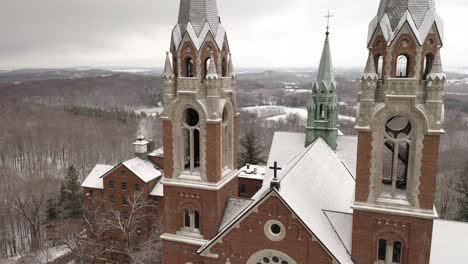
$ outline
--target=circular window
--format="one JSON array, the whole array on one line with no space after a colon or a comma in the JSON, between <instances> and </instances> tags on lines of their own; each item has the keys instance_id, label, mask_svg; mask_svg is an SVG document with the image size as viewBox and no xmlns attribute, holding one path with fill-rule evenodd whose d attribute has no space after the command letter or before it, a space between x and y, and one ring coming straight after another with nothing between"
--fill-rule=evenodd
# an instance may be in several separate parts
<instances>
[{"instance_id":1,"label":"circular window","mask_svg":"<svg viewBox=\"0 0 468 264\"><path fill-rule=\"evenodd\" d=\"M286 233L285 234L285 229L282 223L278 221L274 220L269 220L271 221L266 222L264 229L265 234L267 237L268 238L273 241L280 241L285 237Z\"/></svg>"},{"instance_id":2,"label":"circular window","mask_svg":"<svg viewBox=\"0 0 468 264\"><path fill-rule=\"evenodd\" d=\"M279 235L281 232L281 227L277 224L272 224L270 227L270 229L271 233L275 235Z\"/></svg>"},{"instance_id":3,"label":"circular window","mask_svg":"<svg viewBox=\"0 0 468 264\"><path fill-rule=\"evenodd\" d=\"M257 252L250 257L246 263L249 264L297 264L293 259L286 254L282 252L275 250L263 250Z\"/></svg>"},{"instance_id":4,"label":"circular window","mask_svg":"<svg viewBox=\"0 0 468 264\"><path fill-rule=\"evenodd\" d=\"M393 139L402 140L407 139L410 135L412 128L410 121L405 117L401 116L396 116L391 118L387 121L387 122L385 126L385 131L388 137L392 138Z\"/></svg>"},{"instance_id":5,"label":"circular window","mask_svg":"<svg viewBox=\"0 0 468 264\"><path fill-rule=\"evenodd\" d=\"M193 127L197 126L199 122L199 116L196 110L192 109L193 108L189 108L185 111L184 116L184 118L185 122L188 126Z\"/></svg>"}]
</instances>

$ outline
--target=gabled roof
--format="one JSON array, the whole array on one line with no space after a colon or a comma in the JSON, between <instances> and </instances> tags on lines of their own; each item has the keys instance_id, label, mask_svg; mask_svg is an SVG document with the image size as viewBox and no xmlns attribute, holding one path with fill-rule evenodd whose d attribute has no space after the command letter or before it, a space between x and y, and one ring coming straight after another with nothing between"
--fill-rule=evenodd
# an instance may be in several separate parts
<instances>
[{"instance_id":1,"label":"gabled roof","mask_svg":"<svg viewBox=\"0 0 468 264\"><path fill-rule=\"evenodd\" d=\"M123 165L131 171L142 180L146 183L155 179L161 176L162 176L162 174L155 166L151 161L137 157L134 158L129 160L122 163L122 165Z\"/></svg>"},{"instance_id":2,"label":"gabled roof","mask_svg":"<svg viewBox=\"0 0 468 264\"><path fill-rule=\"evenodd\" d=\"M101 177L102 176L107 173L115 167L111 165L109 165L97 164L88 175L81 185L81 187L87 188L102 189L103 189L103 181Z\"/></svg>"},{"instance_id":3,"label":"gabled roof","mask_svg":"<svg viewBox=\"0 0 468 264\"><path fill-rule=\"evenodd\" d=\"M381 0L379 7L378 14L378 18L381 19L387 13L393 29L396 27L406 10L408 10L413 18L415 22L416 26L420 27L425 17L426 13L430 12L435 14L435 0Z\"/></svg>"},{"instance_id":4,"label":"gabled roof","mask_svg":"<svg viewBox=\"0 0 468 264\"><path fill-rule=\"evenodd\" d=\"M86 188L90 188L103 189L103 178L121 166L124 166L146 183L155 179L162 176L161 171L157 169L151 161L137 157L134 158L119 164L115 166L98 164L94 168L88 175L84 181L81 186Z\"/></svg>"},{"instance_id":5,"label":"gabled roof","mask_svg":"<svg viewBox=\"0 0 468 264\"><path fill-rule=\"evenodd\" d=\"M348 238L341 238L323 210L341 212L347 214L353 213L350 206L353 195L355 183L353 176L338 156L323 139L319 138L308 148L303 147L300 153L289 152L293 156L280 173L281 187L278 191L269 187L269 182L253 197L255 201L243 210L206 245L198 251L203 252L217 241L255 207L261 203L273 192L277 194L306 227L334 257L340 263L353 263L344 242ZM346 226L341 220L336 225L341 227ZM342 228L342 235L346 234L346 228ZM300 134L295 134L296 140L300 138ZM275 135L276 140L284 135ZM278 146L273 145L273 152ZM274 155L280 158L281 155Z\"/></svg>"}]
</instances>

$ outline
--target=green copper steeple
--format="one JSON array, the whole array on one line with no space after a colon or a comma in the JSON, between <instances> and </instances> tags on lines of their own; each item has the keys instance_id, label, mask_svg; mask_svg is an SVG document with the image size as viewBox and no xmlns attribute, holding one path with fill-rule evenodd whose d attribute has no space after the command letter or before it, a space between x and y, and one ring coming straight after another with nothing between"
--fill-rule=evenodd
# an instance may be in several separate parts
<instances>
[{"instance_id":1,"label":"green copper steeple","mask_svg":"<svg viewBox=\"0 0 468 264\"><path fill-rule=\"evenodd\" d=\"M318 70L317 79L313 84L311 97L307 108L308 110L308 117L306 127L306 147L313 143L319 136L326 141L331 148L335 150L337 146L337 137L338 131L337 127L338 123L338 100L336 92L336 84L329 42L329 32L327 31L323 50Z\"/></svg>"}]
</instances>

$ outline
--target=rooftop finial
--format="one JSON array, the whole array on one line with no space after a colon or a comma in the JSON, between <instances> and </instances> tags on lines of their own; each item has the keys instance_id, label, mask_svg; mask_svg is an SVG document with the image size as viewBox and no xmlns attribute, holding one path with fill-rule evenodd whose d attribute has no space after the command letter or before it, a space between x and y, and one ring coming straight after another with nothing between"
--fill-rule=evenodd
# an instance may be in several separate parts
<instances>
[{"instance_id":1,"label":"rooftop finial","mask_svg":"<svg viewBox=\"0 0 468 264\"><path fill-rule=\"evenodd\" d=\"M329 10L326 16L324 16L328 19L327 20L326 35L329 35L330 23L330 18L334 17L333 16L333 14L332 16Z\"/></svg>"},{"instance_id":2,"label":"rooftop finial","mask_svg":"<svg viewBox=\"0 0 468 264\"><path fill-rule=\"evenodd\" d=\"M163 79L170 79L174 77L174 75L172 65L169 56L170 53L168 52L166 52L166 58L164 70L163 75L162 74Z\"/></svg>"}]
</instances>

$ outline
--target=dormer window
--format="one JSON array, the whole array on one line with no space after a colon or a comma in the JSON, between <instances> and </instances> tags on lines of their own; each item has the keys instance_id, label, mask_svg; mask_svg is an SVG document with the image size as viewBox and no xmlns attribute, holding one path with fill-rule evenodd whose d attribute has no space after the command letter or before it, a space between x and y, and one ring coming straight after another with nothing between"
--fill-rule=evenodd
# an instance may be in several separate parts
<instances>
[{"instance_id":1,"label":"dormer window","mask_svg":"<svg viewBox=\"0 0 468 264\"><path fill-rule=\"evenodd\" d=\"M408 78L409 74L408 69L409 71L409 61L407 56L405 55L402 55L398 56L397 60L396 77L399 78Z\"/></svg>"}]
</instances>

